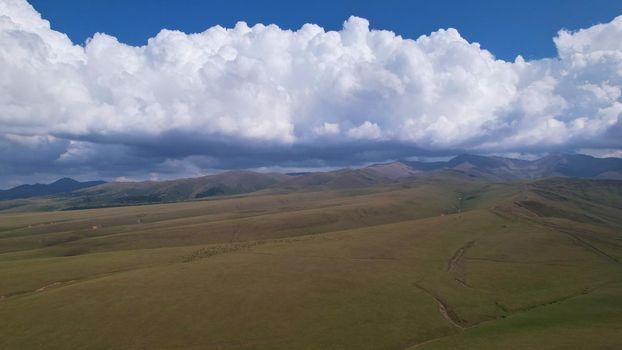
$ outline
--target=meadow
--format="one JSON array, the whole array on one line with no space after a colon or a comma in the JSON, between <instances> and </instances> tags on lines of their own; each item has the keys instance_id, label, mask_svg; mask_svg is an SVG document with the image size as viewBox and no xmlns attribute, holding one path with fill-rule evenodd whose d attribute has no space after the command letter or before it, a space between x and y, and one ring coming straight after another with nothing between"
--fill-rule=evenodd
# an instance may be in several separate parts
<instances>
[{"instance_id":1,"label":"meadow","mask_svg":"<svg viewBox=\"0 0 622 350\"><path fill-rule=\"evenodd\" d=\"M475 349L609 349L622 347L622 182L579 180L555 178L535 181L493 182L444 172L402 183L355 189L317 189L306 191L265 190L250 194L166 204L61 211L0 214L0 349Z\"/></svg>"}]
</instances>

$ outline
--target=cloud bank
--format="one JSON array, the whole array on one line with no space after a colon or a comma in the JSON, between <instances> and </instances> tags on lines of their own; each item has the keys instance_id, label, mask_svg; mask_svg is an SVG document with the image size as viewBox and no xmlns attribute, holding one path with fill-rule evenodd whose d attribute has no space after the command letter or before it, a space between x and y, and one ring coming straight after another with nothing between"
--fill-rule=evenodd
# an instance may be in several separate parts
<instances>
[{"instance_id":1,"label":"cloud bank","mask_svg":"<svg viewBox=\"0 0 622 350\"><path fill-rule=\"evenodd\" d=\"M24 0L0 0L0 181L36 173L58 174L69 171L106 177L137 174L198 172L202 169L271 166L319 166L349 164L415 155L467 152L537 152L586 149L622 150L622 18L575 32L561 31L554 39L559 57L528 62L519 56L514 62L499 60L477 43L468 42L454 29L441 29L413 40L382 30L371 30L368 20L351 16L340 31L329 31L310 23L295 31L281 29L275 25L248 25L240 21L234 28L212 27L196 35L164 29L140 48L123 44L113 37L99 32L83 45L74 45L65 34L57 32Z\"/></svg>"}]
</instances>

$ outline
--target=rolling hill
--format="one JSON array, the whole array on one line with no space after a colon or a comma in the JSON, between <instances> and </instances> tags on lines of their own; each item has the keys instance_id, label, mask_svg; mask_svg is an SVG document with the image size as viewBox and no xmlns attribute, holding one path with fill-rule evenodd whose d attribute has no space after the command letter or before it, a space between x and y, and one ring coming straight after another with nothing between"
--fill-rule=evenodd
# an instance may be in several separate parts
<instances>
[{"instance_id":1,"label":"rolling hill","mask_svg":"<svg viewBox=\"0 0 622 350\"><path fill-rule=\"evenodd\" d=\"M421 162L403 161L381 164L375 164L359 169L343 169L334 171L305 173L289 175L277 173L261 173L249 171L230 171L215 175L166 181L124 182L116 182L101 184L97 182L79 183L69 179L62 179L52 185L25 185L12 190L22 193L21 197L5 197L12 200L0 201L0 211L58 210L63 209L78 209L139 204L175 202L253 193L259 191L285 193L294 191L343 190L374 187L411 181L416 177L427 177L446 172L453 172L490 181L512 181L553 177L570 177L600 179L622 179L622 159L614 158L598 158L582 155L552 155L533 161L463 154L444 162ZM45 190L32 190L45 186ZM41 198L29 198L36 196L48 196Z\"/></svg>"},{"instance_id":2,"label":"rolling hill","mask_svg":"<svg viewBox=\"0 0 622 350\"><path fill-rule=\"evenodd\" d=\"M571 155L567 154L554 154L533 161L499 157L492 157L464 154L455 157L448 161L427 163L423 162L400 161L414 170L423 171L432 171L442 169L451 169L475 176L481 176L496 180L533 179L558 176L569 177L615 179L622 179L622 158L597 158L590 156L578 154Z\"/></svg>"},{"instance_id":3,"label":"rolling hill","mask_svg":"<svg viewBox=\"0 0 622 350\"><path fill-rule=\"evenodd\" d=\"M85 205L92 203L99 205L103 203L110 205L122 205L146 203L171 202L218 196L239 194L253 192L269 187L290 178L286 175L277 173L260 173L248 171L231 171L215 175L166 181L122 182L108 183L103 185L82 190L66 195L75 204L83 203Z\"/></svg>"},{"instance_id":4,"label":"rolling hill","mask_svg":"<svg viewBox=\"0 0 622 350\"><path fill-rule=\"evenodd\" d=\"M63 178L49 184L34 184L32 185L28 184L22 185L6 190L0 190L0 200L8 200L44 196L55 194L66 193L103 184L106 182L102 181L97 181L79 182L70 178Z\"/></svg>"},{"instance_id":5,"label":"rolling hill","mask_svg":"<svg viewBox=\"0 0 622 350\"><path fill-rule=\"evenodd\" d=\"M417 173L403 163L395 162L393 163L372 165L361 169L345 169L328 172L318 172L297 176L277 184L275 187L292 190L327 189L347 189L368 187L392 183L414 176Z\"/></svg>"},{"instance_id":6,"label":"rolling hill","mask_svg":"<svg viewBox=\"0 0 622 350\"><path fill-rule=\"evenodd\" d=\"M622 343L622 268L622 181L568 178L554 178L502 182L453 170L441 170L421 176L400 177L400 181L347 189L330 189L336 182L324 181L300 191L261 190L250 195L214 197L210 200L84 210L0 214L0 332L0 348L95 349L105 348L334 349L546 349L619 348ZM393 166L381 172L404 174ZM355 171L347 176L373 176Z\"/></svg>"}]
</instances>

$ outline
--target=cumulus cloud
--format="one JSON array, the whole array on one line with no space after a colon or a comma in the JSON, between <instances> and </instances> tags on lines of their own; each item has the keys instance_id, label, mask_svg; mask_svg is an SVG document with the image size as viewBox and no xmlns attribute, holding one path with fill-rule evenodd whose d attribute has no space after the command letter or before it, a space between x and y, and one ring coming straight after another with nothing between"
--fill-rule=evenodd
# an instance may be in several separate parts
<instances>
[{"instance_id":1,"label":"cumulus cloud","mask_svg":"<svg viewBox=\"0 0 622 350\"><path fill-rule=\"evenodd\" d=\"M315 133L320 136L325 135L338 135L340 132L340 127L338 123L334 123L324 122L322 125L315 127Z\"/></svg>"},{"instance_id":2,"label":"cumulus cloud","mask_svg":"<svg viewBox=\"0 0 622 350\"><path fill-rule=\"evenodd\" d=\"M348 137L355 139L368 139L373 140L381 138L381 130L376 123L372 123L368 121L365 122L359 126L349 129L347 133Z\"/></svg>"},{"instance_id":3,"label":"cumulus cloud","mask_svg":"<svg viewBox=\"0 0 622 350\"><path fill-rule=\"evenodd\" d=\"M0 0L0 157L3 163L0 179L24 175L28 171L54 172L60 169L112 176L125 176L131 173L176 172L180 161L192 169L238 167L333 165L355 160L379 161L388 158L429 154L448 154L457 150L476 152L541 152L549 150L622 149L622 18L575 32L561 31L555 39L559 57L526 62L520 55L514 62L499 60L477 43L468 42L454 29L442 29L414 40L403 38L390 31L370 30L368 21L354 16L346 20L341 31L329 31L310 23L293 32L271 25L237 23L234 28L213 27L195 35L164 29L141 47L127 45L106 34L97 33L83 45L75 45L65 34L57 32L25 0Z\"/></svg>"}]
</instances>

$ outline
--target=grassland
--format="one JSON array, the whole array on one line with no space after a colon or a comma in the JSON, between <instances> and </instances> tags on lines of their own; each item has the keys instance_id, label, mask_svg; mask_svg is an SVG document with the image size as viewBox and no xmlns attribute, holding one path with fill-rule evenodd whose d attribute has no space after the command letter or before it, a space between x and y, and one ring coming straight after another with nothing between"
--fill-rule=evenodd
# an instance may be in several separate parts
<instances>
[{"instance_id":1,"label":"grassland","mask_svg":"<svg viewBox=\"0 0 622 350\"><path fill-rule=\"evenodd\" d=\"M251 195L181 203L56 212L11 213L0 215L0 348L5 349L389 349L606 349L622 347L622 190L621 182L551 179L532 182L492 183L465 176L439 174L407 183L344 191L330 190L284 193L265 191Z\"/></svg>"}]
</instances>

